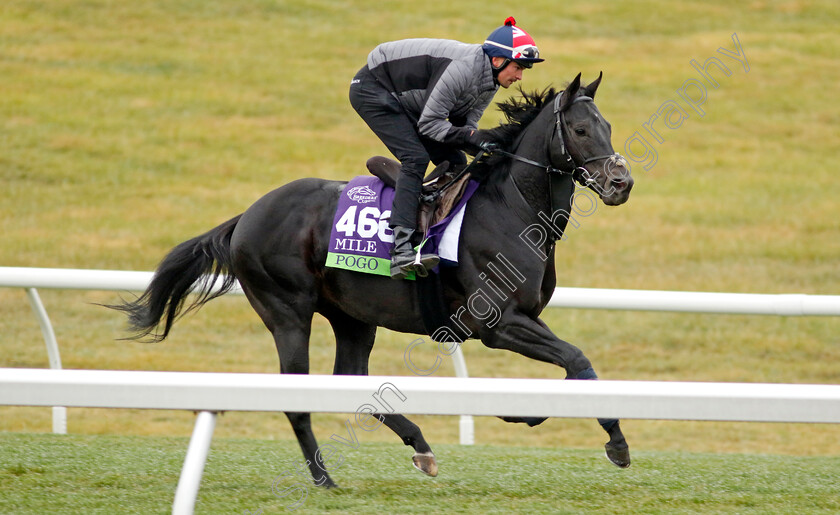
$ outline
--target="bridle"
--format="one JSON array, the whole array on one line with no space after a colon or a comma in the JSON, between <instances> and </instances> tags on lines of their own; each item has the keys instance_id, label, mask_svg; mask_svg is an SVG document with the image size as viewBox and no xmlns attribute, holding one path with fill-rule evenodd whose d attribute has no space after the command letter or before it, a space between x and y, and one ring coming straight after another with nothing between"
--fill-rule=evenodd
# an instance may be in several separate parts
<instances>
[{"instance_id":1,"label":"bridle","mask_svg":"<svg viewBox=\"0 0 840 515\"><path fill-rule=\"evenodd\" d=\"M496 153L517 161L531 165L539 168L543 168L550 177L554 174L567 175L572 175L575 180L584 187L588 187L595 183L596 179L590 176L588 171L584 166L591 162L603 159L612 159L613 164L625 159L618 153L599 155L587 158L580 164L576 163L568 148L564 134L568 129L565 119L565 111L572 105L579 102L593 102L592 98L588 96L580 96L573 99L565 108L561 107L563 91L555 97L554 106L555 124L556 128L552 136L559 139L562 163L558 169L550 164L543 164L516 154L499 149L489 150L484 153Z\"/></svg>"},{"instance_id":2,"label":"bridle","mask_svg":"<svg viewBox=\"0 0 840 515\"><path fill-rule=\"evenodd\" d=\"M584 95L576 97L567 105L565 109L561 109L561 103L563 91L555 97L554 106L555 123L556 127L555 134L559 140L563 163L560 170L552 168L552 171L560 171L561 173L572 174L579 183L584 186L589 186L595 182L595 179L589 176L589 172L584 166L591 162L611 158L613 163L620 159L624 159L620 154L614 153L594 156L587 158L580 164L575 163L574 159L568 150L564 134L568 129L565 119L565 111L572 105L579 102L593 102L592 98ZM579 169L583 172L578 173Z\"/></svg>"},{"instance_id":3,"label":"bridle","mask_svg":"<svg viewBox=\"0 0 840 515\"><path fill-rule=\"evenodd\" d=\"M559 176L569 175L583 187L592 187L597 181L584 166L591 162L603 159L611 159L611 164L626 163L624 157L617 153L594 156L587 158L578 165L568 150L564 134L568 127L565 121L565 111L573 104L579 102L593 102L592 98L584 95L575 98L566 107L561 107L563 91L554 98L555 130L552 135L552 142L555 137L559 138L563 162L559 168L530 159L504 150L494 146L490 147L481 147L471 162L465 167L451 180L433 193L422 197L429 202L442 194L445 189L454 184L462 177L468 173L472 167L486 156L497 154L545 170L549 178L550 201L553 213L556 205L561 205L561 199L564 195ZM522 197L521 191L512 176L514 189L519 192L519 196Z\"/></svg>"}]
</instances>

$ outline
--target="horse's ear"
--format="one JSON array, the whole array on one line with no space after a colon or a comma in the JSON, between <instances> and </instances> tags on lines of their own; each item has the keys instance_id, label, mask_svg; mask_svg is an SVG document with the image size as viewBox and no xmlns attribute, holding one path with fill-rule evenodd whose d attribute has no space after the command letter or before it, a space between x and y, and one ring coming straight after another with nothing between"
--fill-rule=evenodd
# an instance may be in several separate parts
<instances>
[{"instance_id":1,"label":"horse's ear","mask_svg":"<svg viewBox=\"0 0 840 515\"><path fill-rule=\"evenodd\" d=\"M603 76L603 72L600 72L599 77L594 81L588 85L582 88L583 93L587 96L594 99L595 94Z\"/></svg>"},{"instance_id":2,"label":"horse's ear","mask_svg":"<svg viewBox=\"0 0 840 515\"><path fill-rule=\"evenodd\" d=\"M581 73L579 73L571 83L569 83L562 96L560 110L562 111L566 109L567 107L575 97L580 88Z\"/></svg>"}]
</instances>

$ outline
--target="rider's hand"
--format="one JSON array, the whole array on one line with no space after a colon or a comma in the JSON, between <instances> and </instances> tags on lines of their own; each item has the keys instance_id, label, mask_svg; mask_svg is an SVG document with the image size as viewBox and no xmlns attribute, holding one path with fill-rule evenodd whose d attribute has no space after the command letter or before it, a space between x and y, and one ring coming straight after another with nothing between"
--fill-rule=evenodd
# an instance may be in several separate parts
<instances>
[{"instance_id":1,"label":"rider's hand","mask_svg":"<svg viewBox=\"0 0 840 515\"><path fill-rule=\"evenodd\" d=\"M491 153L499 148L499 146L489 134L488 131L475 130L469 137L468 141L471 145L487 153Z\"/></svg>"}]
</instances>

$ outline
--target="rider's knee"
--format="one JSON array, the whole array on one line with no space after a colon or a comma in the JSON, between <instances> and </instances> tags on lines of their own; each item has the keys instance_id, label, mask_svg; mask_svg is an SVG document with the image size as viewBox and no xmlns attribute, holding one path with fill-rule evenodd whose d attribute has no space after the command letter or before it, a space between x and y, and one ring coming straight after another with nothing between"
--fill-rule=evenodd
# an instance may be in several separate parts
<instances>
[{"instance_id":1,"label":"rider's knee","mask_svg":"<svg viewBox=\"0 0 840 515\"><path fill-rule=\"evenodd\" d=\"M424 177L430 161L429 156L411 156L401 160L401 173L414 177L422 179Z\"/></svg>"}]
</instances>

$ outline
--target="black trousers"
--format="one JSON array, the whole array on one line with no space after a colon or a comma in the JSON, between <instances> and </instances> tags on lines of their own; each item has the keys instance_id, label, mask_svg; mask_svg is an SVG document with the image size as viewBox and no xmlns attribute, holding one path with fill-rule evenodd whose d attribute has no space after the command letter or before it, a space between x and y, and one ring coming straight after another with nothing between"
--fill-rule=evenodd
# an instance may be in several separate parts
<instances>
[{"instance_id":1,"label":"black trousers","mask_svg":"<svg viewBox=\"0 0 840 515\"><path fill-rule=\"evenodd\" d=\"M422 136L418 132L415 121L411 119L393 95L379 83L365 65L356 75L351 83L349 97L352 106L371 129L402 164L396 187L395 196L390 222L391 227L401 226L414 230L416 226L416 219L423 178L430 162L436 165L448 160L451 165L464 164L466 159L463 153L453 147Z\"/></svg>"}]
</instances>

